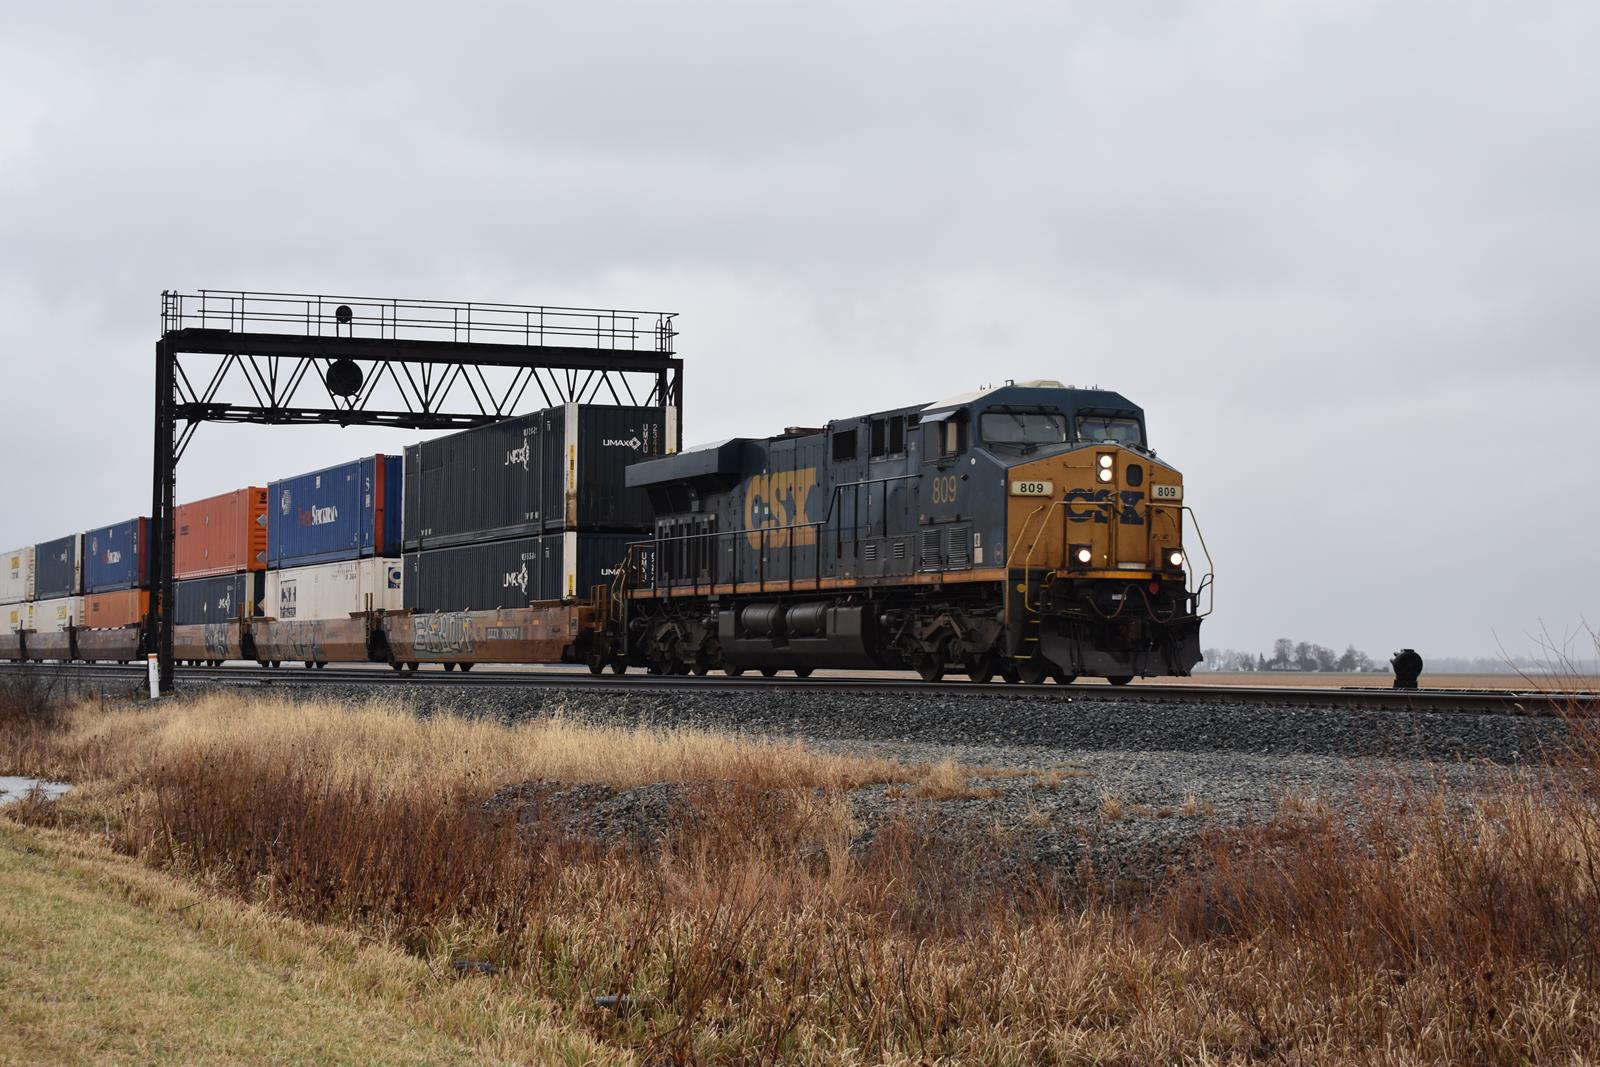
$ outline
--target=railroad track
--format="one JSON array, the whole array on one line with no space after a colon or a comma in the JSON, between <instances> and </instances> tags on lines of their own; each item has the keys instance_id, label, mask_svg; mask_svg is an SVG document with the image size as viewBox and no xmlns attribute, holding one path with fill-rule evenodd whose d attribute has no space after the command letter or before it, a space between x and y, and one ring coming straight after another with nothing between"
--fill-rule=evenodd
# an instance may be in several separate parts
<instances>
[{"instance_id":1,"label":"railroad track","mask_svg":"<svg viewBox=\"0 0 1600 1067\"><path fill-rule=\"evenodd\" d=\"M720 692L753 693L781 691L849 695L887 694L1059 702L1106 701L1165 704L1241 703L1282 706L1525 715L1588 714L1600 709L1600 693L1589 692L1285 687L1143 683L1128 686L930 682L917 680L830 676L825 678L626 675L593 675L571 671L391 671L371 668L277 669L238 667L178 667L178 685L222 685L284 689L344 685L398 688L439 686L630 692L691 692L697 689ZM88 664L0 664L0 679L32 670L53 679L143 684L147 674L144 665Z\"/></svg>"}]
</instances>

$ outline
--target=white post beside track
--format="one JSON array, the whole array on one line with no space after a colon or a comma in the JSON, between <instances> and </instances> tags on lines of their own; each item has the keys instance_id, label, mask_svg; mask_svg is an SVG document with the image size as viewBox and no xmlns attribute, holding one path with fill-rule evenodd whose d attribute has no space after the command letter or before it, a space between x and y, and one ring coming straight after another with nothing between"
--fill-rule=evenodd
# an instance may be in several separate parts
<instances>
[{"instance_id":1,"label":"white post beside track","mask_svg":"<svg viewBox=\"0 0 1600 1067\"><path fill-rule=\"evenodd\" d=\"M160 696L160 683L159 658L157 654L148 654L148 668L149 690L151 700L158 700Z\"/></svg>"}]
</instances>

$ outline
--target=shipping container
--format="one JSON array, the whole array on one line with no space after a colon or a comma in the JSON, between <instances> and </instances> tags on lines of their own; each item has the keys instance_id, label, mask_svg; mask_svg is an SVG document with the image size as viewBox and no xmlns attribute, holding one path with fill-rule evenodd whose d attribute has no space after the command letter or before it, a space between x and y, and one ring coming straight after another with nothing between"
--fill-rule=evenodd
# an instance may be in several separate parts
<instances>
[{"instance_id":1,"label":"shipping container","mask_svg":"<svg viewBox=\"0 0 1600 1067\"><path fill-rule=\"evenodd\" d=\"M265 570L268 555L267 494L265 487L252 487L178 506L175 511L174 577L195 578Z\"/></svg>"},{"instance_id":2,"label":"shipping container","mask_svg":"<svg viewBox=\"0 0 1600 1067\"><path fill-rule=\"evenodd\" d=\"M0 607L0 633L10 633L25 629L32 629L32 615L34 604L27 602L6 604Z\"/></svg>"},{"instance_id":3,"label":"shipping container","mask_svg":"<svg viewBox=\"0 0 1600 1067\"><path fill-rule=\"evenodd\" d=\"M83 535L83 589L86 594L135 589L149 585L149 566L146 548L149 534L149 520L143 517L89 531Z\"/></svg>"},{"instance_id":4,"label":"shipping container","mask_svg":"<svg viewBox=\"0 0 1600 1067\"><path fill-rule=\"evenodd\" d=\"M83 625L92 628L112 628L143 623L149 611L150 593L148 589L125 589L84 595Z\"/></svg>"},{"instance_id":5,"label":"shipping container","mask_svg":"<svg viewBox=\"0 0 1600 1067\"><path fill-rule=\"evenodd\" d=\"M370 558L267 572L262 615L282 620L317 620L344 619L355 613L367 611L398 611L403 608L402 585L402 560L398 558Z\"/></svg>"},{"instance_id":6,"label":"shipping container","mask_svg":"<svg viewBox=\"0 0 1600 1067\"><path fill-rule=\"evenodd\" d=\"M624 556L627 544L642 537L635 533L580 533L571 532L425 550L405 555L404 606L413 611L479 611L523 607L540 602L567 599L588 600L594 585L610 583Z\"/></svg>"},{"instance_id":7,"label":"shipping container","mask_svg":"<svg viewBox=\"0 0 1600 1067\"><path fill-rule=\"evenodd\" d=\"M30 629L37 633L59 633L72 626L82 625L84 605L82 596L70 596L34 602Z\"/></svg>"},{"instance_id":8,"label":"shipping container","mask_svg":"<svg viewBox=\"0 0 1600 1067\"><path fill-rule=\"evenodd\" d=\"M73 534L36 545L34 561L34 600L39 601L76 596L82 592L82 535Z\"/></svg>"},{"instance_id":9,"label":"shipping container","mask_svg":"<svg viewBox=\"0 0 1600 1067\"><path fill-rule=\"evenodd\" d=\"M9 604L32 600L34 596L35 580L35 549L32 545L0 554L0 604Z\"/></svg>"},{"instance_id":10,"label":"shipping container","mask_svg":"<svg viewBox=\"0 0 1600 1067\"><path fill-rule=\"evenodd\" d=\"M663 454L667 442L662 408L570 404L408 446L405 459L404 536L408 551L565 530L585 532L649 530L654 520L646 493L625 487L623 471L633 462Z\"/></svg>"},{"instance_id":11,"label":"shipping container","mask_svg":"<svg viewBox=\"0 0 1600 1067\"><path fill-rule=\"evenodd\" d=\"M401 548L403 457L378 455L271 483L267 487L269 567L281 568L377 556L398 556Z\"/></svg>"},{"instance_id":12,"label":"shipping container","mask_svg":"<svg viewBox=\"0 0 1600 1067\"><path fill-rule=\"evenodd\" d=\"M173 621L175 625L195 625L220 623L243 616L250 617L259 615L264 593L264 572L253 571L244 573L175 582Z\"/></svg>"}]
</instances>

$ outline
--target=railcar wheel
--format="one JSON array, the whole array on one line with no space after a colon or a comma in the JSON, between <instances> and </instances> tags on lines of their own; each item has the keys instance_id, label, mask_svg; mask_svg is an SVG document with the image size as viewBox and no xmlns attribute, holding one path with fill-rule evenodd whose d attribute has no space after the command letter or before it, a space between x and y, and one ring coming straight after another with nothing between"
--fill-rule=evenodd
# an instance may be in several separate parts
<instances>
[{"instance_id":1,"label":"railcar wheel","mask_svg":"<svg viewBox=\"0 0 1600 1067\"><path fill-rule=\"evenodd\" d=\"M1043 684L1050 678L1050 669L1048 665L1038 660L1028 660L1020 665L1019 670L1021 681L1026 684L1033 685Z\"/></svg>"},{"instance_id":2,"label":"railcar wheel","mask_svg":"<svg viewBox=\"0 0 1600 1067\"><path fill-rule=\"evenodd\" d=\"M653 662L647 665L647 674L659 676L666 673L666 668L661 664Z\"/></svg>"},{"instance_id":3,"label":"railcar wheel","mask_svg":"<svg viewBox=\"0 0 1600 1067\"><path fill-rule=\"evenodd\" d=\"M1076 675L1061 673L1056 673L1051 676L1055 683L1063 685L1072 685L1077 679Z\"/></svg>"},{"instance_id":4,"label":"railcar wheel","mask_svg":"<svg viewBox=\"0 0 1600 1067\"><path fill-rule=\"evenodd\" d=\"M729 677L741 677L746 671L745 667L740 666L738 667L724 667L724 673Z\"/></svg>"},{"instance_id":5,"label":"railcar wheel","mask_svg":"<svg viewBox=\"0 0 1600 1067\"><path fill-rule=\"evenodd\" d=\"M808 678L812 675L814 668L807 666L809 667L803 667L795 668L794 672L796 676L803 679Z\"/></svg>"},{"instance_id":6,"label":"railcar wheel","mask_svg":"<svg viewBox=\"0 0 1600 1067\"><path fill-rule=\"evenodd\" d=\"M598 676L603 672L605 666L603 662L599 661L591 661L588 665L591 674Z\"/></svg>"},{"instance_id":7,"label":"railcar wheel","mask_svg":"<svg viewBox=\"0 0 1600 1067\"><path fill-rule=\"evenodd\" d=\"M271 668L280 668L282 664L282 660L271 660Z\"/></svg>"},{"instance_id":8,"label":"railcar wheel","mask_svg":"<svg viewBox=\"0 0 1600 1067\"><path fill-rule=\"evenodd\" d=\"M316 668L320 670L326 668L328 664L328 661L317 661Z\"/></svg>"},{"instance_id":9,"label":"railcar wheel","mask_svg":"<svg viewBox=\"0 0 1600 1067\"><path fill-rule=\"evenodd\" d=\"M765 678L771 678L777 675L780 670L776 667L764 667L766 666L760 668L761 675Z\"/></svg>"},{"instance_id":10,"label":"railcar wheel","mask_svg":"<svg viewBox=\"0 0 1600 1067\"><path fill-rule=\"evenodd\" d=\"M308 670L313 669L314 666L313 661L303 661L303 667Z\"/></svg>"},{"instance_id":11,"label":"railcar wheel","mask_svg":"<svg viewBox=\"0 0 1600 1067\"><path fill-rule=\"evenodd\" d=\"M258 666L263 669L269 667L269 661L265 660L258 660Z\"/></svg>"},{"instance_id":12,"label":"railcar wheel","mask_svg":"<svg viewBox=\"0 0 1600 1067\"><path fill-rule=\"evenodd\" d=\"M407 670L414 673L419 669L420 664L416 661L411 661L406 664Z\"/></svg>"},{"instance_id":13,"label":"railcar wheel","mask_svg":"<svg viewBox=\"0 0 1600 1067\"><path fill-rule=\"evenodd\" d=\"M447 672L453 672L456 668L456 663L447 661L443 665L444 670Z\"/></svg>"},{"instance_id":14,"label":"railcar wheel","mask_svg":"<svg viewBox=\"0 0 1600 1067\"><path fill-rule=\"evenodd\" d=\"M400 662L392 662L390 665L394 671L398 672L404 670L404 663Z\"/></svg>"},{"instance_id":15,"label":"railcar wheel","mask_svg":"<svg viewBox=\"0 0 1600 1067\"><path fill-rule=\"evenodd\" d=\"M472 662L463 662L458 665L461 672L465 673L470 671L474 665Z\"/></svg>"},{"instance_id":16,"label":"railcar wheel","mask_svg":"<svg viewBox=\"0 0 1600 1067\"><path fill-rule=\"evenodd\" d=\"M622 675L626 673L628 669L628 664L621 658L611 660L610 669L614 675Z\"/></svg>"},{"instance_id":17,"label":"railcar wheel","mask_svg":"<svg viewBox=\"0 0 1600 1067\"><path fill-rule=\"evenodd\" d=\"M1119 687L1128 685L1133 680L1133 676L1120 675L1118 676L1107 676L1106 680L1110 685Z\"/></svg>"}]
</instances>

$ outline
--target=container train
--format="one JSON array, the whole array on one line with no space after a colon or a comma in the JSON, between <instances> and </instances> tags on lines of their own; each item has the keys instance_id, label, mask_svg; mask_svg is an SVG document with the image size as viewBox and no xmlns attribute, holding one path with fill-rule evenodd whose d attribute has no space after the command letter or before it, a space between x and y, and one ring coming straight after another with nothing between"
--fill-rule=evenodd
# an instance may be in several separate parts
<instances>
[{"instance_id":1,"label":"container train","mask_svg":"<svg viewBox=\"0 0 1600 1067\"><path fill-rule=\"evenodd\" d=\"M1116 392L1026 381L943 400L677 452L666 450L660 409L601 409L570 405L411 446L404 457L369 457L353 474L340 467L216 499L200 510L239 535L195 547L176 599L175 658L186 663L386 663L400 671L431 663L465 671L480 663L578 663L598 672L772 674L829 668L913 671L931 681L957 670L975 681L1069 682L1085 675L1124 685L1136 676L1187 675L1200 658L1199 631L1212 579L1191 557L1204 551L1179 471L1150 448L1143 409ZM105 627L56 595L73 587L71 555L149 536L137 522L95 533L38 546L29 568L35 594L0 611L0 659L131 661L148 645L138 622ZM121 584L132 613L149 604L135 567ZM356 530L317 531L319 512L333 526L340 506L358 518ZM19 584L0 571L0 594Z\"/></svg>"}]
</instances>

